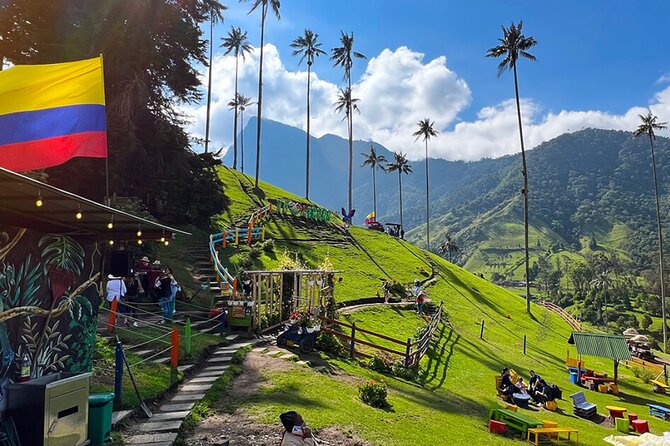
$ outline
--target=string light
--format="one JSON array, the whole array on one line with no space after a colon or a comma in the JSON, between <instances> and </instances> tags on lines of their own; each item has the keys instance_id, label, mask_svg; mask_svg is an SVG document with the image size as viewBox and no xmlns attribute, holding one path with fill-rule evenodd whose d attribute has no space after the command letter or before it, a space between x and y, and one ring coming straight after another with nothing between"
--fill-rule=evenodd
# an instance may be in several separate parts
<instances>
[{"instance_id":1,"label":"string light","mask_svg":"<svg viewBox=\"0 0 670 446\"><path fill-rule=\"evenodd\" d=\"M114 244L114 240L109 240L109 242L108 242L110 246L113 246Z\"/></svg>"},{"instance_id":2,"label":"string light","mask_svg":"<svg viewBox=\"0 0 670 446\"><path fill-rule=\"evenodd\" d=\"M170 242L167 240L165 240L164 243L165 246L168 246Z\"/></svg>"},{"instance_id":3,"label":"string light","mask_svg":"<svg viewBox=\"0 0 670 446\"><path fill-rule=\"evenodd\" d=\"M140 245L144 244L143 243L143 242L140 238L138 241L137 239L137 244Z\"/></svg>"},{"instance_id":4,"label":"string light","mask_svg":"<svg viewBox=\"0 0 670 446\"><path fill-rule=\"evenodd\" d=\"M165 243L166 241L164 230L161 239L160 237L160 242ZM167 244L166 245L167 247Z\"/></svg>"},{"instance_id":5,"label":"string light","mask_svg":"<svg viewBox=\"0 0 670 446\"><path fill-rule=\"evenodd\" d=\"M113 221L113 214L110 218L110 220L108 224L107 223L107 228L111 230L114 226Z\"/></svg>"},{"instance_id":6,"label":"string light","mask_svg":"<svg viewBox=\"0 0 670 446\"><path fill-rule=\"evenodd\" d=\"M81 210L80 205L78 205L78 210L76 214L75 213L75 217L77 220L81 220L83 218L83 214Z\"/></svg>"},{"instance_id":7,"label":"string light","mask_svg":"<svg viewBox=\"0 0 670 446\"><path fill-rule=\"evenodd\" d=\"M38 207L42 207L44 203L42 198L41 193L39 190L38 193L37 197L35 201L35 206Z\"/></svg>"},{"instance_id":8,"label":"string light","mask_svg":"<svg viewBox=\"0 0 670 446\"><path fill-rule=\"evenodd\" d=\"M138 225L138 229L137 234L136 232L137 237L141 237L142 236L142 232L141 227L142 226Z\"/></svg>"}]
</instances>

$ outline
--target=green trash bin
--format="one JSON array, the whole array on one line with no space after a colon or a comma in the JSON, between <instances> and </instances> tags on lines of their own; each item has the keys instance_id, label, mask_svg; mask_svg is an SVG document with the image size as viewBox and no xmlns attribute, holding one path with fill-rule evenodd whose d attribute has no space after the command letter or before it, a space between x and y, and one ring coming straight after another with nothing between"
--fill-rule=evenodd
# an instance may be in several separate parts
<instances>
[{"instance_id":1,"label":"green trash bin","mask_svg":"<svg viewBox=\"0 0 670 446\"><path fill-rule=\"evenodd\" d=\"M89 395L89 414L88 429L90 446L103 446L105 442L111 439L112 418L113 408L114 393L98 393Z\"/></svg>"}]
</instances>

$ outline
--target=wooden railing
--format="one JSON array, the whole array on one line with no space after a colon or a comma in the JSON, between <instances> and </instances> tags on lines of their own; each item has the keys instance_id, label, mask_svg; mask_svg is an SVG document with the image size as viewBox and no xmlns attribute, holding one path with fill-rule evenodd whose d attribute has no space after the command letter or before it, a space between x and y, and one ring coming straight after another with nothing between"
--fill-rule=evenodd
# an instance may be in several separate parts
<instances>
[{"instance_id":1,"label":"wooden railing","mask_svg":"<svg viewBox=\"0 0 670 446\"><path fill-rule=\"evenodd\" d=\"M569 313L559 306L551 302L547 301L539 301L539 305L540 305L562 317L565 321L573 330L578 331L582 331L583 329L582 324Z\"/></svg>"},{"instance_id":2,"label":"wooden railing","mask_svg":"<svg viewBox=\"0 0 670 446\"><path fill-rule=\"evenodd\" d=\"M348 342L349 346L349 354L352 358L355 356L368 357L373 356L356 348L360 345L403 358L403 362L406 367L410 367L418 364L423 356L427 351L435 331L442 317L442 302L428 325L427 329L419 340L413 341L410 337L405 340L401 340L379 333L359 327L354 323L351 324L337 320L321 316L320 319L325 323L321 330L324 332L333 334L335 336ZM364 340L357 336L358 333L363 333L403 347L402 349L395 349ZM346 334L341 331L335 329L335 327L348 330L351 334Z\"/></svg>"}]
</instances>

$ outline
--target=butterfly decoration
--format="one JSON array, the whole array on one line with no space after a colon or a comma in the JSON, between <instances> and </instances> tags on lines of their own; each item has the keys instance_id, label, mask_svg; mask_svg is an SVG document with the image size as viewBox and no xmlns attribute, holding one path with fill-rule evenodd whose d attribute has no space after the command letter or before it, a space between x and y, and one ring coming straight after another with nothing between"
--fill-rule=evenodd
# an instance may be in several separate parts
<instances>
[{"instance_id":1,"label":"butterfly decoration","mask_svg":"<svg viewBox=\"0 0 670 446\"><path fill-rule=\"evenodd\" d=\"M352 219L355 213L355 209L352 209L347 213L343 207L341 209L342 217L343 215L342 219L345 224L345 228L352 224Z\"/></svg>"}]
</instances>

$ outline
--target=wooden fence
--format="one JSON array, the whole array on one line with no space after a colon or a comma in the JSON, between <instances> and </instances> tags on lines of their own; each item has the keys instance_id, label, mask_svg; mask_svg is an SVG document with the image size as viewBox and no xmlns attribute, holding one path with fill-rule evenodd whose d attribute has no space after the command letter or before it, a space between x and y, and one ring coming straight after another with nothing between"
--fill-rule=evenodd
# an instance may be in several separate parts
<instances>
[{"instance_id":1,"label":"wooden fence","mask_svg":"<svg viewBox=\"0 0 670 446\"><path fill-rule=\"evenodd\" d=\"M319 318L326 323L321 330L324 332L333 334L335 336L348 342L349 348L348 347L350 357L358 356L365 357L370 357L371 355L356 348L361 345L402 358L403 362L406 367L410 367L418 364L423 356L427 351L435 331L442 317L442 302L434 314L426 330L419 340L413 341L410 337L405 340L401 340L369 330L357 327L355 323L350 324L340 321L324 317ZM364 333L400 346L396 349L376 344L356 337L360 333ZM337 327L351 331L349 335L335 329Z\"/></svg>"}]
</instances>

